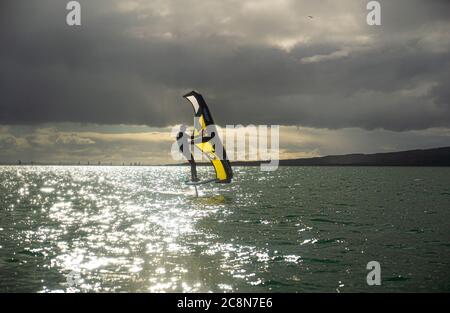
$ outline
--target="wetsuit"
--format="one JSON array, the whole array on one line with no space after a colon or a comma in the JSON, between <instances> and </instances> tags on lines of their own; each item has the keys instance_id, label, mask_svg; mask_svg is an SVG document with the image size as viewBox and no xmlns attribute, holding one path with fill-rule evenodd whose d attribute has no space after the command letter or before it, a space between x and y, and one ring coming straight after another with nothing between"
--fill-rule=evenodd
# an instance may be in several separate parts
<instances>
[{"instance_id":1,"label":"wetsuit","mask_svg":"<svg viewBox=\"0 0 450 313\"><path fill-rule=\"evenodd\" d=\"M190 141L190 136L188 135L184 132L179 132L176 139L179 147L180 151L183 155L188 161L190 165L191 169L191 180L194 182L200 181L199 180L197 176L196 164L192 153L191 150L193 148L193 144Z\"/></svg>"}]
</instances>

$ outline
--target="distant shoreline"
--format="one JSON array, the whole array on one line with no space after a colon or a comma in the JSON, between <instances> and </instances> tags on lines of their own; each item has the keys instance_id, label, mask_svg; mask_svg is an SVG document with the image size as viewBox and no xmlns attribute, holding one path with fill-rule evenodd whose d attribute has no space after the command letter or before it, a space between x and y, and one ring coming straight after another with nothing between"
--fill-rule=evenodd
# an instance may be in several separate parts
<instances>
[{"instance_id":1,"label":"distant shoreline","mask_svg":"<svg viewBox=\"0 0 450 313\"><path fill-rule=\"evenodd\" d=\"M367 154L359 154L333 155L318 157L279 160L279 166L393 166L404 167L411 166L444 167L450 166L450 147L439 147L441 148L419 149L395 152ZM21 162L21 164L9 162L2 162L0 165L7 165L28 166L32 165L39 166L120 166L132 167L153 166L185 166L189 163L167 164L150 164L132 163L112 164L109 162L92 164L63 162L57 163L31 162ZM234 166L258 166L269 161L235 161L230 163ZM209 165L209 163L198 163L198 166L204 166Z\"/></svg>"},{"instance_id":2,"label":"distant shoreline","mask_svg":"<svg viewBox=\"0 0 450 313\"><path fill-rule=\"evenodd\" d=\"M366 154L328 155L330 156L307 158L279 160L279 166L436 166L450 166L450 147L440 147L442 148L422 149L410 150L406 151ZM253 162L234 162L235 165L258 166L265 162L258 161Z\"/></svg>"}]
</instances>

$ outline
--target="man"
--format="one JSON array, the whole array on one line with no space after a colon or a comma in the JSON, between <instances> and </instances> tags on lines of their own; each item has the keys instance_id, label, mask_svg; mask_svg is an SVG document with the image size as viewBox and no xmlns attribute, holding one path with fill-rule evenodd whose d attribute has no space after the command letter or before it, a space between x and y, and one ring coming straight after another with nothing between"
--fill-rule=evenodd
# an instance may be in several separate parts
<instances>
[{"instance_id":1,"label":"man","mask_svg":"<svg viewBox=\"0 0 450 313\"><path fill-rule=\"evenodd\" d=\"M185 133L186 129L186 126L182 125L178 134L176 138L180 151L183 155L188 161L190 165L191 169L191 180L194 182L198 182L199 180L197 176L196 164L192 153L193 145L192 141L190 140L191 138L192 137Z\"/></svg>"}]
</instances>

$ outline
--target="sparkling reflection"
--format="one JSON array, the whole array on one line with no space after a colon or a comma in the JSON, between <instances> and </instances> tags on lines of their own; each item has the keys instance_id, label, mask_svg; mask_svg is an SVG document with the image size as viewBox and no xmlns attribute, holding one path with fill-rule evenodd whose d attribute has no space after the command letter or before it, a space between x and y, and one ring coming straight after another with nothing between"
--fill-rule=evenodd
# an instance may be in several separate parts
<instances>
[{"instance_id":1,"label":"sparkling reflection","mask_svg":"<svg viewBox=\"0 0 450 313\"><path fill-rule=\"evenodd\" d=\"M220 242L215 234L198 225L210 216L219 215L222 219L230 214L230 196L216 193L219 187L213 186L206 196L204 191L199 198L195 198L191 189L181 184L184 169L173 167L152 167L148 168L120 167L33 167L25 170L21 168L11 168L9 174L16 177L17 200L9 205L10 210L18 210L17 205L24 202L20 209L31 207L37 209L27 218L34 223L33 229L24 229L16 234L17 240L26 252L44 258L44 267L61 277L46 284L44 278L39 291L44 292L141 291L160 292L234 291L234 284L229 280L238 279L255 286L264 282L255 273L241 267L255 262L264 264L275 257L269 255L267 249L260 250L252 246ZM74 283L65 278L75 271L81 278ZM210 277L213 272L221 272L218 276ZM262 225L268 225L268 221L262 221Z\"/></svg>"},{"instance_id":2,"label":"sparkling reflection","mask_svg":"<svg viewBox=\"0 0 450 313\"><path fill-rule=\"evenodd\" d=\"M335 292L366 290L359 283L365 279L365 264L383 250L393 261L391 267L400 266L403 259L420 264L424 274L445 275L449 265L441 256L448 247L449 229L448 224L448 172L443 169L420 169L410 175L411 169L281 168L275 172L261 172L256 168L235 168L235 183L225 186L213 184L200 188L200 198L195 198L193 189L183 185L189 170L183 167L164 167L0 166L0 291L27 292L176 292L322 291ZM421 241L434 243L426 258L417 258L409 247ZM403 280L391 279L392 284L410 284L409 290L415 291L418 285L412 284L407 273L402 273ZM431 182L425 195L415 178ZM368 202L368 184L380 191ZM431 290L436 287L420 276L421 284ZM382 235L397 240L377 241ZM201 167L199 171L202 176L210 169ZM391 192L403 183L405 187L397 192ZM395 271L399 273L409 265L404 264ZM424 210L430 202L434 204L432 209ZM361 174L371 178L361 182ZM409 211L407 220L403 218L405 210ZM71 279L74 272L80 279Z\"/></svg>"}]
</instances>

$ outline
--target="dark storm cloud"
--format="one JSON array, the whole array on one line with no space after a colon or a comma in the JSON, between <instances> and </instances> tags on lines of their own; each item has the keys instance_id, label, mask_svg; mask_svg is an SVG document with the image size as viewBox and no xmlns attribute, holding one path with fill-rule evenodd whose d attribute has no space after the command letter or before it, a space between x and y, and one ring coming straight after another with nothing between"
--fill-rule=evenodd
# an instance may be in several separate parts
<instances>
[{"instance_id":1,"label":"dark storm cloud","mask_svg":"<svg viewBox=\"0 0 450 313\"><path fill-rule=\"evenodd\" d=\"M330 128L359 127L368 129L381 128L394 130L417 129L450 125L450 112L448 86L450 82L449 34L450 24L446 15L450 6L447 1L382 1L382 26L376 29L365 24L365 4L360 1L339 1L315 3L311 1L260 1L256 2L214 1L203 2L141 1L82 1L82 27L65 26L65 1L18 1L3 3L0 30L0 124L32 124L50 122L78 122L106 124L141 124L160 126L189 121L191 109L180 97L186 90L195 89L203 93L214 108L217 121L222 124L252 123L301 125ZM303 18L310 14L315 15L313 20Z\"/></svg>"}]
</instances>

